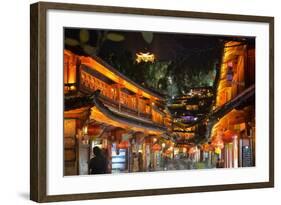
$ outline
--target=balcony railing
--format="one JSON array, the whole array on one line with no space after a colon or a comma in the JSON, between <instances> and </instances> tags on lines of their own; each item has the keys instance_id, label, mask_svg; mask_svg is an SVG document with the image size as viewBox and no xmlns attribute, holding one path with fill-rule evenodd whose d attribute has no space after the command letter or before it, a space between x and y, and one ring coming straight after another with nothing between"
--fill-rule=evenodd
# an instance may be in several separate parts
<instances>
[{"instance_id":1,"label":"balcony railing","mask_svg":"<svg viewBox=\"0 0 281 205\"><path fill-rule=\"evenodd\" d=\"M163 125L164 123L163 116L162 116L156 112L152 112L151 106L148 100L143 99L139 96L135 94L130 95L130 94L124 92L121 88L122 86L114 84L110 85L87 72L81 70L80 77L80 87L84 88L90 92L94 92L96 90L101 90L101 99L105 104L118 110L139 117L151 120L156 123Z\"/></svg>"}]
</instances>

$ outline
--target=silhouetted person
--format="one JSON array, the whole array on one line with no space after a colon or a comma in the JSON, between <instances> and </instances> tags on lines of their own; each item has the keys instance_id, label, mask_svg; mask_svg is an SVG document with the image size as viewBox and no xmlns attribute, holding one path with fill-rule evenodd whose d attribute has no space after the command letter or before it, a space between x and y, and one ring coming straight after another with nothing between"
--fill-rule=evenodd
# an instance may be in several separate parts
<instances>
[{"instance_id":1,"label":"silhouetted person","mask_svg":"<svg viewBox=\"0 0 281 205\"><path fill-rule=\"evenodd\" d=\"M139 171L143 171L143 157L141 152L139 152L138 155L139 167Z\"/></svg>"},{"instance_id":2,"label":"silhouetted person","mask_svg":"<svg viewBox=\"0 0 281 205\"><path fill-rule=\"evenodd\" d=\"M216 168L224 168L222 161L218 156L218 158L216 164Z\"/></svg>"},{"instance_id":3,"label":"silhouetted person","mask_svg":"<svg viewBox=\"0 0 281 205\"><path fill-rule=\"evenodd\" d=\"M93 148L94 157L90 160L89 165L89 173L92 174L105 174L107 169L107 162L106 158L103 154L101 149L97 146Z\"/></svg>"}]
</instances>

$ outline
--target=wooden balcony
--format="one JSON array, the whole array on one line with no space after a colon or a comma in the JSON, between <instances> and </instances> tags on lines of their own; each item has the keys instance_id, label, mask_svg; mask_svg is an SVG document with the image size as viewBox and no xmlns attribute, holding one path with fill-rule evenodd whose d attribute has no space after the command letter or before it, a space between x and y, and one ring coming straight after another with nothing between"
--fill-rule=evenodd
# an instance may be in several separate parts
<instances>
[{"instance_id":1,"label":"wooden balcony","mask_svg":"<svg viewBox=\"0 0 281 205\"><path fill-rule=\"evenodd\" d=\"M83 70L80 71L79 89L80 89L88 93L92 93L96 90L101 90L100 97L101 101L106 105L112 108L121 113L125 113L141 118L152 121L157 124L164 125L164 120L162 115L154 111L153 110L149 99L145 99L135 93L129 94L122 90L122 86L118 84L109 84L99 79L95 76Z\"/></svg>"},{"instance_id":2,"label":"wooden balcony","mask_svg":"<svg viewBox=\"0 0 281 205\"><path fill-rule=\"evenodd\" d=\"M77 55L68 50L64 50L64 95L68 97L72 103L66 106L67 110L81 106L85 102L76 102L78 98L85 97L94 93L95 91L100 90L99 97L103 104L115 112L124 116L129 115L134 118L144 121L148 121L158 126L166 126L170 124L170 119L166 119L167 117L166 113L163 114L163 105L160 104L165 100L163 96L153 92L146 88L132 81L126 76L119 72L101 59L97 57L86 57ZM90 104L92 103L87 101L86 104Z\"/></svg>"}]
</instances>

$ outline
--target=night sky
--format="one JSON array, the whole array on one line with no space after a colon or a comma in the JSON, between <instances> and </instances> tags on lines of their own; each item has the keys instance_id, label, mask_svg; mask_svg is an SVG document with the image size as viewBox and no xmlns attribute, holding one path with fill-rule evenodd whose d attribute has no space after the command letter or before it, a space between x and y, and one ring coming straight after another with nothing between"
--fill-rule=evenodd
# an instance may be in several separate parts
<instances>
[{"instance_id":1,"label":"night sky","mask_svg":"<svg viewBox=\"0 0 281 205\"><path fill-rule=\"evenodd\" d=\"M211 70L220 62L222 55L224 41L233 40L248 44L254 45L255 41L254 38L239 37L231 36L218 36L169 33L150 33L150 37L152 36L150 44L143 36L141 32L121 31L111 31L99 30L83 29L83 34L81 38L81 29L71 28L65 28L65 39L72 40L70 43L65 42L65 48L70 50L80 55L97 55L133 80L146 85L150 88L166 94L167 86L167 82L159 81L159 84L153 85L149 82L154 76L146 77L144 71L151 70L154 65L146 65L148 62L138 66L135 61L135 54L138 52L149 52L155 54L156 60L156 64L163 63L160 65L168 65L164 78L172 77L177 84L176 92L181 93L189 86L199 87L206 84L198 82L198 78L203 78L209 75ZM109 34L117 34L117 39L113 40L105 37ZM138 73L132 72L132 70L138 70L141 65L143 70ZM188 78L191 84L187 86L184 78ZM197 80L192 82L194 76ZM181 73L183 76L176 76Z\"/></svg>"}]
</instances>

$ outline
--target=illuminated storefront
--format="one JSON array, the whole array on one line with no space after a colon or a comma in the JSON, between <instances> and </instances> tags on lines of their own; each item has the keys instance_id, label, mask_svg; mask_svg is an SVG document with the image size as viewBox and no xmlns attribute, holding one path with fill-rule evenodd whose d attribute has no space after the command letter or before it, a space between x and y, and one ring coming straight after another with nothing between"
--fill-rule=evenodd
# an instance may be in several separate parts
<instances>
[{"instance_id":1,"label":"illuminated storefront","mask_svg":"<svg viewBox=\"0 0 281 205\"><path fill-rule=\"evenodd\" d=\"M255 105L254 101L255 81L255 48L239 42L229 41L225 45L216 85L208 87L192 88L184 95L175 98L173 104L167 104L166 98L134 82L97 57L88 57L76 55L68 50L64 50L64 90L65 100L64 123L64 147L65 175L77 175L88 174L88 161L93 156L92 147L99 146L108 160L107 173L171 170L175 168L171 164L176 164L177 169L231 168L255 166Z\"/></svg>"},{"instance_id":2,"label":"illuminated storefront","mask_svg":"<svg viewBox=\"0 0 281 205\"><path fill-rule=\"evenodd\" d=\"M223 59L223 63L221 69L219 85L218 84L216 103L214 110L228 104L238 98L239 98L241 102L239 106L235 106L232 110L219 119L212 129L212 138L214 146L220 142L221 146L217 147L221 152L219 157L224 168L231 168L255 166L255 108L253 98L243 101L243 94L251 91L255 81L254 77L255 75L255 49L247 46L238 42L227 42L225 46Z\"/></svg>"},{"instance_id":3,"label":"illuminated storefront","mask_svg":"<svg viewBox=\"0 0 281 205\"><path fill-rule=\"evenodd\" d=\"M170 128L170 115L164 110L164 98L144 88L132 81L98 58L85 57L76 55L67 50L64 51L65 95L65 110L64 114L65 124L64 128L65 132L65 145L72 138L72 146L65 146L65 175L82 174L87 174L87 165L88 161L92 156L92 148L96 146L100 147L108 158L108 173L123 172L130 172L156 170L160 169L160 164L162 151L156 143Z\"/></svg>"}]
</instances>

